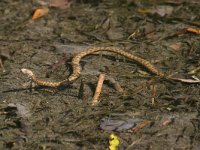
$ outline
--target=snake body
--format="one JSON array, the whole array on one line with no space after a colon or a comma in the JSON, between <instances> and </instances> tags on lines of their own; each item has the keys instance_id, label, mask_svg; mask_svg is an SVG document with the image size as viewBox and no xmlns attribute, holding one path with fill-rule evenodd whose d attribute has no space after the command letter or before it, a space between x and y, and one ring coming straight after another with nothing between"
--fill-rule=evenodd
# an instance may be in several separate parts
<instances>
[{"instance_id":1,"label":"snake body","mask_svg":"<svg viewBox=\"0 0 200 150\"><path fill-rule=\"evenodd\" d=\"M35 74L30 70L26 69L22 70L23 73L26 74L31 77L32 81L36 83L36 84L40 86L53 87L58 87L68 82L71 82L75 80L79 77L81 73L80 60L84 57L93 53L100 51L105 51L115 53L125 57L133 61L134 61L143 66L147 69L152 73L162 78L166 77L164 76L166 75L157 69L148 61L133 54L127 52L119 48L113 47L92 47L84 50L75 55L72 60L72 67L73 71L71 75L66 79L62 81L58 82L48 81L41 80L36 78Z\"/></svg>"}]
</instances>

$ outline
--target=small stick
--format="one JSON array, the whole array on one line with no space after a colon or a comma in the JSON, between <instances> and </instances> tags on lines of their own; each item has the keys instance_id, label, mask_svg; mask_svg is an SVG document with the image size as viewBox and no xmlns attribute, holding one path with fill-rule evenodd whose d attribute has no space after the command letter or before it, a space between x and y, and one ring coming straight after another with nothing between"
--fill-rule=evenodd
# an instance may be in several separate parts
<instances>
[{"instance_id":1,"label":"small stick","mask_svg":"<svg viewBox=\"0 0 200 150\"><path fill-rule=\"evenodd\" d=\"M0 67L2 68L3 72L7 72L6 71L1 58L0 59Z\"/></svg>"},{"instance_id":2,"label":"small stick","mask_svg":"<svg viewBox=\"0 0 200 150\"><path fill-rule=\"evenodd\" d=\"M142 138L141 136L141 138L137 140L132 142L126 149L127 150L133 149L133 146L139 144L141 142Z\"/></svg>"},{"instance_id":3,"label":"small stick","mask_svg":"<svg viewBox=\"0 0 200 150\"><path fill-rule=\"evenodd\" d=\"M146 126L151 124L152 122L148 120L144 120L143 122L139 124L135 127L130 130L134 133L137 133L138 131Z\"/></svg>"},{"instance_id":4,"label":"small stick","mask_svg":"<svg viewBox=\"0 0 200 150\"><path fill-rule=\"evenodd\" d=\"M175 118L175 117L172 116L166 119L167 120L162 121L160 125L163 126L169 125L170 124L174 122Z\"/></svg>"},{"instance_id":5,"label":"small stick","mask_svg":"<svg viewBox=\"0 0 200 150\"><path fill-rule=\"evenodd\" d=\"M114 78L107 76L106 75L106 80L108 80L111 85L112 83L112 85L115 89L116 90L120 93L123 93L124 91L124 90L119 83L120 82L117 82Z\"/></svg>"},{"instance_id":6,"label":"small stick","mask_svg":"<svg viewBox=\"0 0 200 150\"><path fill-rule=\"evenodd\" d=\"M190 71L188 74L193 75L200 71L200 66L198 66L198 67Z\"/></svg>"},{"instance_id":7,"label":"small stick","mask_svg":"<svg viewBox=\"0 0 200 150\"><path fill-rule=\"evenodd\" d=\"M156 98L157 94L157 85L154 84L150 86L150 87L152 91L152 105L156 104L155 103Z\"/></svg>"},{"instance_id":8,"label":"small stick","mask_svg":"<svg viewBox=\"0 0 200 150\"><path fill-rule=\"evenodd\" d=\"M99 78L96 89L94 96L92 100L92 106L98 105L97 104L99 101L99 97L102 89L103 83L105 79L105 74L101 73L99 76Z\"/></svg>"}]
</instances>

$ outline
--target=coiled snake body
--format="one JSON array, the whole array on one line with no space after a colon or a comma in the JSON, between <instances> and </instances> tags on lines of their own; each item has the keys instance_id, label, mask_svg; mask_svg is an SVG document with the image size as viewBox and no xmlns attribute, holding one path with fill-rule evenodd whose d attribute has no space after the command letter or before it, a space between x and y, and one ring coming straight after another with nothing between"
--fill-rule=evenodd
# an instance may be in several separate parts
<instances>
[{"instance_id":1,"label":"coiled snake body","mask_svg":"<svg viewBox=\"0 0 200 150\"><path fill-rule=\"evenodd\" d=\"M21 69L22 73L23 73L29 76L32 80L34 82L38 85L40 86L53 87L57 87L61 86L67 82L71 82L77 79L80 75L81 71L80 62L81 58L82 58L88 55L99 51L103 51L112 52L118 54L127 58L140 64L146 68L152 73L162 78L166 77L165 76L164 73L163 73L155 68L150 62L133 54L127 52L119 48L113 47L92 47L84 50L75 55L72 60L72 66L73 72L68 78L64 80L59 82L47 81L41 80L36 78L35 74L30 70L28 69Z\"/></svg>"}]
</instances>

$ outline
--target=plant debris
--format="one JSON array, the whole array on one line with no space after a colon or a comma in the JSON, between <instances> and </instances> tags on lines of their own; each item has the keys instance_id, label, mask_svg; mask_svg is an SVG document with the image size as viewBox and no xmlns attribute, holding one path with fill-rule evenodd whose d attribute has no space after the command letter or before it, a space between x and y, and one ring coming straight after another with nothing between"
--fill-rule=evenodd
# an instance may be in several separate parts
<instances>
[{"instance_id":1,"label":"plant debris","mask_svg":"<svg viewBox=\"0 0 200 150\"><path fill-rule=\"evenodd\" d=\"M127 130L131 128L132 128L137 125L137 123L142 119L134 118L128 118L122 115L121 117L121 115L117 116L117 114L113 115L112 115L108 117L106 117L102 119L101 118L100 128L105 130L108 131L118 131L118 132Z\"/></svg>"}]
</instances>

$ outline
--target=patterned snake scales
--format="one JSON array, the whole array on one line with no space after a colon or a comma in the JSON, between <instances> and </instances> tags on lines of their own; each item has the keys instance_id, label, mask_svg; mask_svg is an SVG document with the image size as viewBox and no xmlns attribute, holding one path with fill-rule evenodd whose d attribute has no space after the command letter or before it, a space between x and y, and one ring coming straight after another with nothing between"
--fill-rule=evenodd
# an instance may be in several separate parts
<instances>
[{"instance_id":1,"label":"patterned snake scales","mask_svg":"<svg viewBox=\"0 0 200 150\"><path fill-rule=\"evenodd\" d=\"M30 70L28 69L21 69L22 73L28 75L32 80L34 82L38 85L40 86L53 87L58 87L64 85L66 84L64 83L70 82L75 80L80 76L81 72L80 62L81 58L82 58L95 52L102 51L112 52L118 54L127 58L140 64L146 68L152 73L162 78L166 78L164 74L165 73L163 73L155 68L150 62L133 54L127 52L119 48L111 47L91 47L93 48L88 48L80 52L73 57L72 62L73 73L66 79L62 81L58 82L48 81L44 81L36 78L35 74Z\"/></svg>"}]
</instances>

